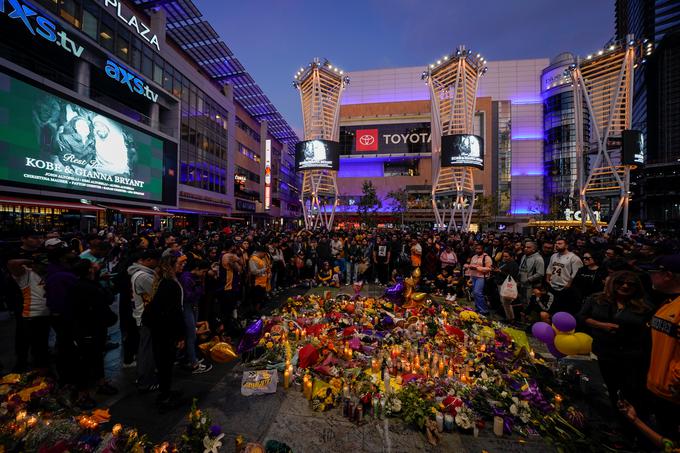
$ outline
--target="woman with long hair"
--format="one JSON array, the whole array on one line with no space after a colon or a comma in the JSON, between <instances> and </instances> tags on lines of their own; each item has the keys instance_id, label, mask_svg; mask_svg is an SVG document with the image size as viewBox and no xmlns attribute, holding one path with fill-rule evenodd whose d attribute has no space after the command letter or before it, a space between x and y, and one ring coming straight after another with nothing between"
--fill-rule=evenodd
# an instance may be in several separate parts
<instances>
[{"instance_id":1,"label":"woman with long hair","mask_svg":"<svg viewBox=\"0 0 680 453\"><path fill-rule=\"evenodd\" d=\"M158 375L159 389L160 393L157 400L161 410L169 409L177 403L178 393L171 391L173 365L175 360L177 348L184 333L183 298L184 298L182 286L178 280L178 276L183 270L186 260L185 256L174 253L162 256L155 275L151 302L144 312L143 322L151 330L153 353Z\"/></svg>"},{"instance_id":2,"label":"woman with long hair","mask_svg":"<svg viewBox=\"0 0 680 453\"><path fill-rule=\"evenodd\" d=\"M651 306L647 303L646 296L640 279L636 273L629 271L618 271L607 278L603 292L597 293L587 298L578 316L581 322L590 329L590 333L593 338L592 350L598 357L598 362L602 376L608 389L610 400L615 408L618 400L623 398L633 403L636 408L643 407L646 377L649 361L649 331L646 324L653 314Z\"/></svg>"}]
</instances>

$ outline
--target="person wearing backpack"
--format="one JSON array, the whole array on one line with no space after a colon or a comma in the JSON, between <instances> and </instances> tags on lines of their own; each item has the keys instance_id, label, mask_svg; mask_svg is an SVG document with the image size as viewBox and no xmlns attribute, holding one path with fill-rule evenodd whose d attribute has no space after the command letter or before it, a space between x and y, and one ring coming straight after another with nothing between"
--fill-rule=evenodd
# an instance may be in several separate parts
<instances>
[{"instance_id":1,"label":"person wearing backpack","mask_svg":"<svg viewBox=\"0 0 680 453\"><path fill-rule=\"evenodd\" d=\"M489 311L484 293L485 282L490 273L492 265L492 260L490 256L484 252L482 244L478 243L474 245L474 254L470 259L470 263L464 265L464 269L466 270L472 281L473 287L473 296L476 310L480 315L487 316Z\"/></svg>"},{"instance_id":2,"label":"person wearing backpack","mask_svg":"<svg viewBox=\"0 0 680 453\"><path fill-rule=\"evenodd\" d=\"M127 270L131 283L133 306L132 313L137 331L138 344L136 358L137 386L139 390L143 392L157 389L153 351L150 328L142 323L142 319L145 309L151 301L155 271L162 253L154 248L140 252L136 261Z\"/></svg>"}]
</instances>

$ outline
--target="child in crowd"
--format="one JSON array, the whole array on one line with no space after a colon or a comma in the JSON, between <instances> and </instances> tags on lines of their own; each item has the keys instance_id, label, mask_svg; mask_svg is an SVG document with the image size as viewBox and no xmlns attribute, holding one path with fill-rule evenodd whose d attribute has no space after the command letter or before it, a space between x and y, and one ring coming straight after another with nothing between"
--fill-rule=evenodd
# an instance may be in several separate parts
<instances>
[{"instance_id":1,"label":"child in crowd","mask_svg":"<svg viewBox=\"0 0 680 453\"><path fill-rule=\"evenodd\" d=\"M532 323L537 321L541 321L551 323L551 308L553 304L554 297L547 289L544 284L535 285L532 291L532 295L528 304L521 314L522 321L526 323Z\"/></svg>"},{"instance_id":2,"label":"child in crowd","mask_svg":"<svg viewBox=\"0 0 680 453\"><path fill-rule=\"evenodd\" d=\"M332 284L333 272L328 261L324 261L321 267L317 273L316 282L318 286L329 286Z\"/></svg>"}]
</instances>

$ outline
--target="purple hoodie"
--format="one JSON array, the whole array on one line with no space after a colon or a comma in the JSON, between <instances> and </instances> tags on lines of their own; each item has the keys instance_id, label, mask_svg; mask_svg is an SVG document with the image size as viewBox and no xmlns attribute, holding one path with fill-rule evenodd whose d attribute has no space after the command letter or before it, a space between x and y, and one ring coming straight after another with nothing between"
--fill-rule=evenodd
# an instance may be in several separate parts
<instances>
[{"instance_id":1,"label":"purple hoodie","mask_svg":"<svg viewBox=\"0 0 680 453\"><path fill-rule=\"evenodd\" d=\"M53 315L59 315L69 319L72 315L70 301L67 296L70 289L77 283L78 279L75 274L60 264L52 263L48 263L45 280L46 302L48 307Z\"/></svg>"},{"instance_id":2,"label":"purple hoodie","mask_svg":"<svg viewBox=\"0 0 680 453\"><path fill-rule=\"evenodd\" d=\"M200 283L196 281L196 280L190 271L184 271L180 274L178 279L183 289L183 299L185 306L188 304L193 307L197 306L204 292L204 290Z\"/></svg>"}]
</instances>

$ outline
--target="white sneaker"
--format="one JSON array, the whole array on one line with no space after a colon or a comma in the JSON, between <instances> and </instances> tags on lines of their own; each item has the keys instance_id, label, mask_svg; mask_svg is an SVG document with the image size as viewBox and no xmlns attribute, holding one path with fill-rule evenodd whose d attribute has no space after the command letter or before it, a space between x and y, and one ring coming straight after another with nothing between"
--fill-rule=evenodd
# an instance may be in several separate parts
<instances>
[{"instance_id":1,"label":"white sneaker","mask_svg":"<svg viewBox=\"0 0 680 453\"><path fill-rule=\"evenodd\" d=\"M374 284L378 285L379 284L379 280L377 279L376 278Z\"/></svg>"}]
</instances>

